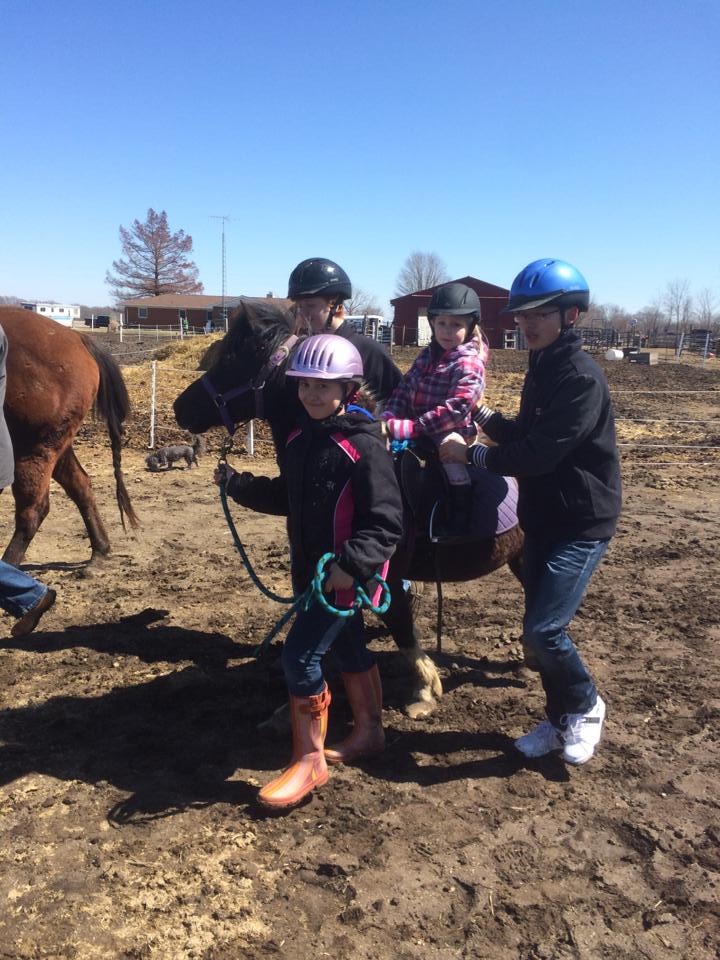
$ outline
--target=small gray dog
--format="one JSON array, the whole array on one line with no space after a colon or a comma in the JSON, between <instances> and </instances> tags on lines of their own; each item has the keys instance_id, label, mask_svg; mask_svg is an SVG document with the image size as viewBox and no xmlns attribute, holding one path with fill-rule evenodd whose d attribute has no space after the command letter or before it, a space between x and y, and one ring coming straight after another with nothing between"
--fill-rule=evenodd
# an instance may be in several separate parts
<instances>
[{"instance_id":1,"label":"small gray dog","mask_svg":"<svg viewBox=\"0 0 720 960\"><path fill-rule=\"evenodd\" d=\"M186 468L190 468L194 465L199 466L198 459L206 450L201 436L194 436L191 444L174 444L161 447L146 457L146 467L151 472L162 472L171 469L174 463L183 460L186 464Z\"/></svg>"}]
</instances>

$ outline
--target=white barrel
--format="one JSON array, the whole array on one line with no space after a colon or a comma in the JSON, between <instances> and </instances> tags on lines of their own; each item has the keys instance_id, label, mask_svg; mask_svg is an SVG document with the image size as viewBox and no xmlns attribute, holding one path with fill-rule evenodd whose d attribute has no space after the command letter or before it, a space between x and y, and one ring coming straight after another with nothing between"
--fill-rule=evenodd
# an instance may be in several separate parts
<instances>
[{"instance_id":1,"label":"white barrel","mask_svg":"<svg viewBox=\"0 0 720 960\"><path fill-rule=\"evenodd\" d=\"M622 360L624 356L623 351L619 349L611 348L606 351L605 356L605 360Z\"/></svg>"}]
</instances>

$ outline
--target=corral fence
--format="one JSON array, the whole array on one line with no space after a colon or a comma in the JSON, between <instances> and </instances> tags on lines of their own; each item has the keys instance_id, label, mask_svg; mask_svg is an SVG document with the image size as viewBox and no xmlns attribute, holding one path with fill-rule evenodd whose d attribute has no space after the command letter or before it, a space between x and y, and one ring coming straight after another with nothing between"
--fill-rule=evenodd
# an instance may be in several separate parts
<instances>
[{"instance_id":1,"label":"corral fence","mask_svg":"<svg viewBox=\"0 0 720 960\"><path fill-rule=\"evenodd\" d=\"M636 467L657 467L720 466L720 385L703 389L685 389L668 385L668 389L650 389L610 383L617 414L618 444L624 465ZM107 351L126 367L126 378L133 402L133 417L126 430L127 443L135 448L151 450L166 443L175 442L182 436L173 416L173 403L178 394L201 375L194 361L192 368L174 365L172 356L165 360L155 359L159 344L186 338L175 332L146 328L130 333L126 327L122 339L117 332L103 335ZM259 421L238 433L235 445L242 455L272 456L273 450L268 427ZM219 427L207 434L209 449L219 449L225 434Z\"/></svg>"}]
</instances>

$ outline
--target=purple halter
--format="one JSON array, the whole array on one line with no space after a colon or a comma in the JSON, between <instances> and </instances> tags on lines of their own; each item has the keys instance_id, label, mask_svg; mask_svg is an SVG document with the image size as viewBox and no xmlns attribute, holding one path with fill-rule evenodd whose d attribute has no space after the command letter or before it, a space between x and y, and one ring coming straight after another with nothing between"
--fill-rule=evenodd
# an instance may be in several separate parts
<instances>
[{"instance_id":1,"label":"purple halter","mask_svg":"<svg viewBox=\"0 0 720 960\"><path fill-rule=\"evenodd\" d=\"M255 395L255 416L262 418L264 413L263 391L268 377L273 370L286 360L299 338L295 334L291 336L281 344L251 381L230 389L224 393L219 392L213 385L207 373L202 376L201 382L218 410L223 424L231 437L235 434L236 426L228 411L228 403L234 399L252 390Z\"/></svg>"}]
</instances>

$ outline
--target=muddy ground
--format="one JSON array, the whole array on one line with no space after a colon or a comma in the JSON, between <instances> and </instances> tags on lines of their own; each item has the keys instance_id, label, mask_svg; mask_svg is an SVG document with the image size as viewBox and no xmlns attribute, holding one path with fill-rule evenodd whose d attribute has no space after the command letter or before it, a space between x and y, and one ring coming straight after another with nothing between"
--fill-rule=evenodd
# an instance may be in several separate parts
<instances>
[{"instance_id":1,"label":"muddy ground","mask_svg":"<svg viewBox=\"0 0 720 960\"><path fill-rule=\"evenodd\" d=\"M98 431L90 431L77 450L92 478L115 546L112 558L91 571L80 516L56 488L51 511L28 556L27 569L59 589L58 603L28 640L0 640L0 958L126 958L132 960L287 958L546 960L716 959L720 956L720 716L717 523L720 512L717 450L623 449L626 499L620 530L574 624L574 634L609 706L605 735L595 760L572 770L553 758L524 762L511 743L542 715L538 680L520 664L521 595L508 571L446 590L444 646L438 657L446 692L438 711L425 721L411 721L401 712L409 678L390 640L369 621L385 687L386 755L372 763L334 770L329 783L310 803L284 817L264 817L254 804L255 792L288 758L287 743L260 739L255 726L285 699L276 643L261 661L252 652L283 611L256 592L234 553L211 478L213 456L205 456L199 469L153 474L144 471L143 424L136 424L123 460L131 495L144 524L137 537L123 535L112 496L110 457ZM620 364L607 369L620 416L720 419L720 372L685 366L639 367ZM261 575L280 592L287 591L287 560L281 520L234 512ZM718 447L718 425L621 424L621 439ZM524 358L495 359L487 399L515 397ZM331 739L345 731L349 713L333 667ZM434 649L433 592L422 606L420 621L428 649ZM11 500L0 498L2 528L9 537ZM146 384L146 372L134 370L127 382ZM263 458L252 469L271 472L273 462Z\"/></svg>"}]
</instances>

